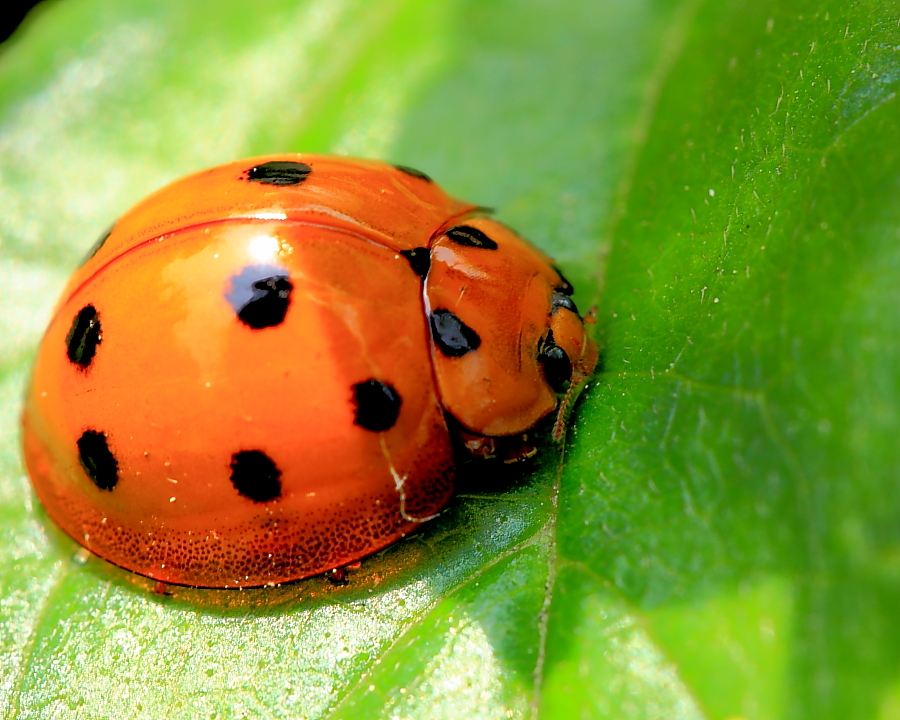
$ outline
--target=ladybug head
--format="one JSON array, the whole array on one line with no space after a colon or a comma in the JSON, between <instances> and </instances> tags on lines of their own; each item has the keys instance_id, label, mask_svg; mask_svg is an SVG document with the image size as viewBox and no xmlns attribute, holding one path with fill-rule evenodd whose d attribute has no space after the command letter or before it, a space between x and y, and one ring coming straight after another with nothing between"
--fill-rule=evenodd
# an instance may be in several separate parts
<instances>
[{"instance_id":1,"label":"ladybug head","mask_svg":"<svg viewBox=\"0 0 900 720\"><path fill-rule=\"evenodd\" d=\"M563 280L564 285L552 293L552 307L548 331L542 340L539 355L547 381L556 393L566 393L557 410L557 418L553 431L553 439L560 440L563 434L566 414L576 396L593 371L598 359L597 345L586 335L584 323L575 304L570 297L571 286Z\"/></svg>"}]
</instances>

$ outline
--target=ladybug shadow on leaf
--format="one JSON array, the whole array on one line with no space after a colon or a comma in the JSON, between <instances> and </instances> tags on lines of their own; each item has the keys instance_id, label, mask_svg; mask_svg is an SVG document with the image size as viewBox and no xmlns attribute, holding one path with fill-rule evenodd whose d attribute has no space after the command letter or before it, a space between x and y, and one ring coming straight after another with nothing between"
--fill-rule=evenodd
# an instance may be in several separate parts
<instances>
[{"instance_id":1,"label":"ladybug shadow on leaf","mask_svg":"<svg viewBox=\"0 0 900 720\"><path fill-rule=\"evenodd\" d=\"M507 462L500 458L481 459L477 458L468 458L462 459L458 462L455 495L457 500L472 496L483 496L498 495L519 489L526 483L529 476L548 465L548 460L556 460L555 444L549 438L549 432L544 432L546 436L537 443L537 454L515 462Z\"/></svg>"}]
</instances>

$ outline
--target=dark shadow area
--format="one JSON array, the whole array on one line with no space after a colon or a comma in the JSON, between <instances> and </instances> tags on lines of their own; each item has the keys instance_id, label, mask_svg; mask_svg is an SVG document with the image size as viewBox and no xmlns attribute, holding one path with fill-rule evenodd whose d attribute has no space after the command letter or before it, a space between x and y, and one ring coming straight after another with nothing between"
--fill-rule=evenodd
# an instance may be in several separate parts
<instances>
[{"instance_id":1,"label":"dark shadow area","mask_svg":"<svg viewBox=\"0 0 900 720\"><path fill-rule=\"evenodd\" d=\"M20 1L10 0L5 3L0 11L0 42L7 40L18 27L31 9L38 4L38 0L24 0Z\"/></svg>"}]
</instances>

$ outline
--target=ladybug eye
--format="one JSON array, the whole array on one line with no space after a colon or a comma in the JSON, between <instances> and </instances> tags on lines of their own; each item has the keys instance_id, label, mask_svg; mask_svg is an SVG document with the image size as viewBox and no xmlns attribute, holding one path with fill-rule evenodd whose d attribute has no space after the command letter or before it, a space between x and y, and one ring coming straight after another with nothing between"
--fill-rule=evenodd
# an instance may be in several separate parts
<instances>
[{"instance_id":1,"label":"ladybug eye","mask_svg":"<svg viewBox=\"0 0 900 720\"><path fill-rule=\"evenodd\" d=\"M552 293L552 307L551 314L554 314L560 308L564 308L576 314L579 314L577 307L572 299L559 291Z\"/></svg>"},{"instance_id":2,"label":"ladybug eye","mask_svg":"<svg viewBox=\"0 0 900 720\"><path fill-rule=\"evenodd\" d=\"M562 392L564 384L570 380L572 372L571 360L562 348L555 344L552 330L543 342L538 355L538 360L542 363L546 379L553 390L558 393Z\"/></svg>"}]
</instances>

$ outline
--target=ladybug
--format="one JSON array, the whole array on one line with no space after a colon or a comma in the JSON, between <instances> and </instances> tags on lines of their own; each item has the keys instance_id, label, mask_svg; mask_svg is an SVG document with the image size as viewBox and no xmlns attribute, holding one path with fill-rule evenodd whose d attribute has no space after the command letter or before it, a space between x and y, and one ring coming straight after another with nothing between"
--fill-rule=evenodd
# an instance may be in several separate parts
<instances>
[{"instance_id":1,"label":"ladybug","mask_svg":"<svg viewBox=\"0 0 900 720\"><path fill-rule=\"evenodd\" d=\"M396 541L439 513L453 491L456 452L515 459L531 452L525 433L556 410L555 436L562 436L565 405L593 370L598 353L571 298L573 288L545 256L478 206L450 198L427 175L407 167L324 155L292 154L238 161L189 176L154 193L120 218L68 281L40 346L23 412L24 457L36 492L50 516L72 537L102 559L164 583L204 587L253 587L299 579L349 564Z\"/></svg>"}]
</instances>

